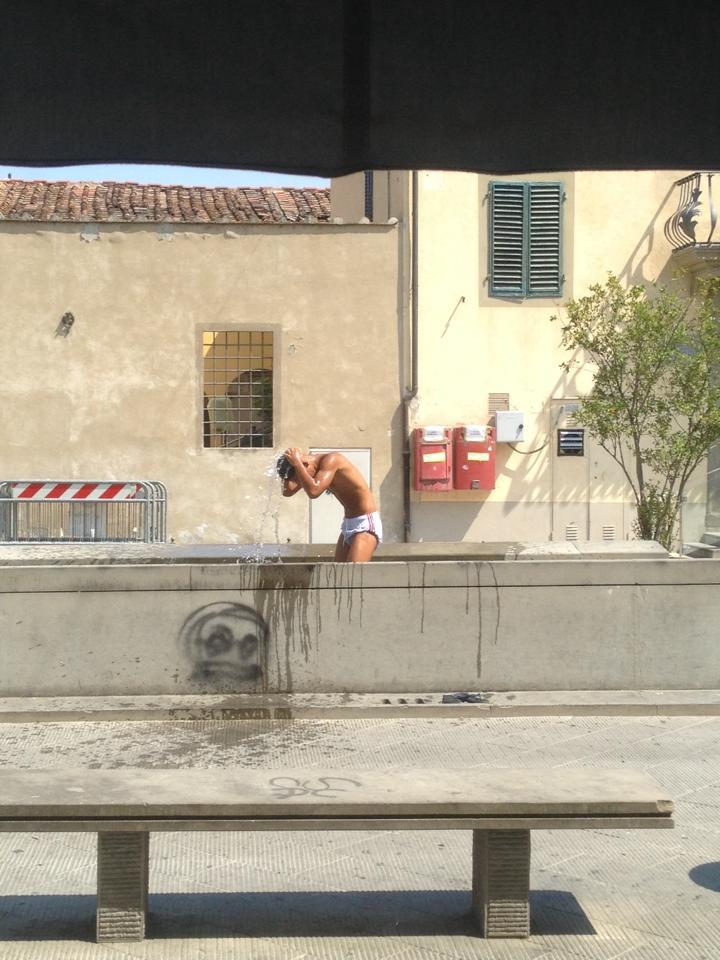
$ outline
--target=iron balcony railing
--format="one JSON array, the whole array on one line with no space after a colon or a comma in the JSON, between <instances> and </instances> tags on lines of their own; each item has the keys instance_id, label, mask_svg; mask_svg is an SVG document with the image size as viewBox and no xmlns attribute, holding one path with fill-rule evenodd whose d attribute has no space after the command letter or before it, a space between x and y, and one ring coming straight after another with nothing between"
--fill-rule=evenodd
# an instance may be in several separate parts
<instances>
[{"instance_id":1,"label":"iron balcony railing","mask_svg":"<svg viewBox=\"0 0 720 960\"><path fill-rule=\"evenodd\" d=\"M713 196L713 177L720 177L720 171L697 171L675 182L677 194L677 209L666 223L664 232L666 237L676 251L689 247L720 245L720 237L714 237L718 216Z\"/></svg>"}]
</instances>

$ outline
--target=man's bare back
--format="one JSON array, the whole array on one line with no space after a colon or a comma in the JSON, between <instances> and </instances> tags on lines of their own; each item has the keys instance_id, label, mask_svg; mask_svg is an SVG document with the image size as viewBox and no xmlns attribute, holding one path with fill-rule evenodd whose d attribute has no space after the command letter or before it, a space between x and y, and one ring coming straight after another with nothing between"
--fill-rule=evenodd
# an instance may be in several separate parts
<instances>
[{"instance_id":1,"label":"man's bare back","mask_svg":"<svg viewBox=\"0 0 720 960\"><path fill-rule=\"evenodd\" d=\"M338 452L318 454L304 454L297 448L289 448L278 463L278 471L282 481L282 492L285 497L294 496L301 488L312 500L329 490L343 506L345 518L342 531L336 547L335 559L341 562L366 562L370 559L381 538L381 525L372 493L359 470L343 455ZM283 461L288 464L291 470L284 470Z\"/></svg>"}]
</instances>

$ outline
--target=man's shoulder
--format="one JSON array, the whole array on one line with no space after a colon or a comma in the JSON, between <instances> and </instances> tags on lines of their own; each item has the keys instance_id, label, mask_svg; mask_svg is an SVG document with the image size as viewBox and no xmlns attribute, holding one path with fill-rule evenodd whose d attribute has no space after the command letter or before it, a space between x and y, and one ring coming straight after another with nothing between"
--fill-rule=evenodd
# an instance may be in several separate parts
<instances>
[{"instance_id":1,"label":"man's shoulder","mask_svg":"<svg viewBox=\"0 0 720 960\"><path fill-rule=\"evenodd\" d=\"M320 465L327 468L332 467L338 467L349 462L345 456L337 451L330 451L323 454L320 461Z\"/></svg>"}]
</instances>

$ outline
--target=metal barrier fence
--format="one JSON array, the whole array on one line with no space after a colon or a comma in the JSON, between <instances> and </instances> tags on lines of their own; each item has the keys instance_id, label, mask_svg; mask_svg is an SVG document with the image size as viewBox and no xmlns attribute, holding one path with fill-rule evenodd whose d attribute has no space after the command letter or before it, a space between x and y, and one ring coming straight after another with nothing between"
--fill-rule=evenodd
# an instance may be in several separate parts
<instances>
[{"instance_id":1,"label":"metal barrier fence","mask_svg":"<svg viewBox=\"0 0 720 960\"><path fill-rule=\"evenodd\" d=\"M0 480L0 543L85 542L128 542L149 543L166 541L167 490L162 483L155 481L122 481Z\"/></svg>"}]
</instances>

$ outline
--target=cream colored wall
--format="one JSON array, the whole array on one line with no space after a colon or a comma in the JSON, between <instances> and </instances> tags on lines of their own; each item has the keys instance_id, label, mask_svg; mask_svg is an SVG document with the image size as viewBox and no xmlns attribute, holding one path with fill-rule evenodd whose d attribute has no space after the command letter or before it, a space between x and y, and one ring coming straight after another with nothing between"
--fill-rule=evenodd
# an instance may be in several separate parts
<instances>
[{"instance_id":1,"label":"cream colored wall","mask_svg":"<svg viewBox=\"0 0 720 960\"><path fill-rule=\"evenodd\" d=\"M351 222L357 222L365 216L364 172L357 173L333 179L331 186L331 208L332 216Z\"/></svg>"},{"instance_id":2,"label":"cream colored wall","mask_svg":"<svg viewBox=\"0 0 720 960\"><path fill-rule=\"evenodd\" d=\"M406 222L409 184L409 171L373 171L373 221L379 223L386 222L393 218ZM348 222L356 222L365 217L365 178L364 171L342 177L334 178L331 183L331 206L332 216Z\"/></svg>"},{"instance_id":3,"label":"cream colored wall","mask_svg":"<svg viewBox=\"0 0 720 960\"><path fill-rule=\"evenodd\" d=\"M0 326L3 343L3 376L0 380L2 479L147 479L163 481L169 492L168 535L181 542L308 542L308 500L302 495L283 501L271 469L284 447L372 447L373 487L378 496L389 540L402 537L402 446L399 405L398 231L394 226L283 225L169 227L109 224L89 229L83 225L4 222L0 227ZM202 331L207 330L271 330L274 334L275 426L274 449L203 449L202 394ZM56 324L67 310L77 318L68 337L55 337Z\"/></svg>"},{"instance_id":4,"label":"cream colored wall","mask_svg":"<svg viewBox=\"0 0 720 960\"><path fill-rule=\"evenodd\" d=\"M662 228L678 202L672 185L685 171L642 172L535 174L503 178L510 180L561 180L565 186L563 241L565 284L560 298L520 300L492 298L488 294L487 196L490 177L464 173L422 172L419 176L419 391L411 425L489 422L488 393L510 393L510 407L525 412L525 441L514 446L498 444L496 490L490 491L413 494L412 539L522 540L622 538L631 534L634 515L627 483L615 463L586 436L585 458L556 457L556 427L566 425L562 407L588 390L591 380L587 367L567 375L559 366L568 357L560 346L560 322L550 323L551 315L562 317L564 301L585 295L591 282L603 282L609 270L618 274L625 283L668 281L670 249ZM703 468L697 473L691 497L701 496Z\"/></svg>"},{"instance_id":5,"label":"cream colored wall","mask_svg":"<svg viewBox=\"0 0 720 960\"><path fill-rule=\"evenodd\" d=\"M671 247L663 233L666 221L677 209L678 194L674 183L688 171L634 171L612 172L587 171L575 173L575 205L576 227L574 236L575 296L583 296L590 284L604 280L608 271L612 271L626 284L666 283L672 279L673 267L670 262Z\"/></svg>"}]
</instances>

